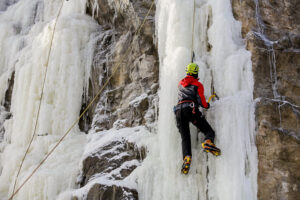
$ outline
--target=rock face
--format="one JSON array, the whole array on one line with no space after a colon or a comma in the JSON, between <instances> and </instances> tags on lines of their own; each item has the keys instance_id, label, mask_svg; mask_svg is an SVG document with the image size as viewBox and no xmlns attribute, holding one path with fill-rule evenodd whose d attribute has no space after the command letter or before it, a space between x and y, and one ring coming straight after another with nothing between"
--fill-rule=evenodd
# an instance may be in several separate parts
<instances>
[{"instance_id":1,"label":"rock face","mask_svg":"<svg viewBox=\"0 0 300 200\"><path fill-rule=\"evenodd\" d=\"M8 81L9 83L8 88L5 94L5 97L4 102L2 107L0 104L0 143L2 142L4 137L5 131L4 124L5 120L10 119L12 116L10 112L11 101L12 93L14 82L14 72L13 72L9 81ZM0 153L2 150L1 145L0 147Z\"/></svg>"},{"instance_id":2,"label":"rock face","mask_svg":"<svg viewBox=\"0 0 300 200\"><path fill-rule=\"evenodd\" d=\"M258 199L262 200L277 199L295 200L300 198L300 127L299 123L300 105L300 10L300 2L296 0L290 0L276 1L264 0L260 1L254 0L244 0L246 1L232 0L234 14L237 20L242 21L242 34L246 40L247 48L252 54L252 58L254 77L254 97L257 102L256 107L257 136L256 140L258 151L259 166L258 164Z\"/></svg>"},{"instance_id":3,"label":"rock face","mask_svg":"<svg viewBox=\"0 0 300 200\"><path fill-rule=\"evenodd\" d=\"M5 107L4 107L0 105L0 144L3 140L5 131L4 125L4 121L10 118L11 116L11 114L10 113L6 111ZM1 146L0 147L0 151L2 151Z\"/></svg>"},{"instance_id":4,"label":"rock face","mask_svg":"<svg viewBox=\"0 0 300 200\"><path fill-rule=\"evenodd\" d=\"M95 199L100 200L124 200L126 199L131 200L138 199L138 194L136 190L125 187L118 186L113 184L114 181L119 180L117 181L123 180L137 167L145 156L145 148L138 148L133 144L128 142L124 139L125 140L113 140L108 144L103 146L91 155L85 158L83 162L81 182L80 185L82 187L89 183L95 176L99 177L101 176L104 180L109 180L110 184L104 184L96 183L92 185L89 189L87 193L87 199L91 200Z\"/></svg>"},{"instance_id":5,"label":"rock face","mask_svg":"<svg viewBox=\"0 0 300 200\"><path fill-rule=\"evenodd\" d=\"M130 188L116 186L114 185L110 186L98 184L95 184L91 189L88 194L87 197L87 199L94 200L133 200L138 199L138 194L136 190L128 189Z\"/></svg>"},{"instance_id":6,"label":"rock face","mask_svg":"<svg viewBox=\"0 0 300 200\"><path fill-rule=\"evenodd\" d=\"M80 129L88 133L91 129L95 132L113 128L117 129L139 125L143 125L151 129L155 128L158 98L157 92L158 88L158 58L154 35L155 31L154 23L155 5L151 9L150 14L146 19L144 26L138 31L140 26L152 4L151 0L132 1L114 0L97 0L98 8L93 0L89 0L89 5L86 11L97 20L100 26L99 35L97 38L96 50L94 56L87 96L83 100L82 111L95 95L102 87L110 77L112 77L96 102L80 122ZM100 176L110 181L122 180L128 176L139 164L145 156L145 148L137 149L134 144L123 141L113 141L97 150L94 154L89 156L83 160L83 164L80 185L84 187L92 181L94 176ZM138 199L138 194L136 190L114 185L114 183L108 184L95 183L87 192L87 199ZM73 199L79 199L75 195Z\"/></svg>"},{"instance_id":7,"label":"rock face","mask_svg":"<svg viewBox=\"0 0 300 200\"><path fill-rule=\"evenodd\" d=\"M125 140L121 141L114 141L104 146L92 155L83 160L83 166L83 172L82 170L83 175L81 183L81 186L83 186L88 183L88 182L93 175L101 173L106 176L109 176L109 179L117 180L121 180L128 176L137 166L136 164L144 159L145 155L145 148L137 149L134 144L129 143Z\"/></svg>"},{"instance_id":8,"label":"rock face","mask_svg":"<svg viewBox=\"0 0 300 200\"><path fill-rule=\"evenodd\" d=\"M149 0L128 2L119 0L112 1L106 0L98 0L99 7L98 10L94 9L94 0L89 1L88 13L93 16L99 23L101 28L98 39L96 50L94 54L93 66L89 88L87 102L98 92L109 76L113 76L108 85L102 93L100 98L81 123L81 128L86 131L91 127L92 121L91 116L99 120L95 120L92 126L100 129L109 129L117 119L127 119L126 126L134 126L142 124L149 124L155 121L155 114L153 111L157 101L158 77L158 60L157 51L154 38L155 30L154 24L155 4L152 8L151 11L139 33L136 33L151 5L152 1ZM131 101L137 101L141 96L145 99L139 102L141 105L133 105Z\"/></svg>"}]
</instances>

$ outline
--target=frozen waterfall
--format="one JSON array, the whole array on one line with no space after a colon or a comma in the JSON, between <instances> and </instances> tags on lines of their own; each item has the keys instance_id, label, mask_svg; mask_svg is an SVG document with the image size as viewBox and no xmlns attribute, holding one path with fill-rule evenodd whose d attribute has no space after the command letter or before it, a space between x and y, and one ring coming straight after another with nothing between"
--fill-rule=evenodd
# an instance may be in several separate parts
<instances>
[{"instance_id":1,"label":"frozen waterfall","mask_svg":"<svg viewBox=\"0 0 300 200\"><path fill-rule=\"evenodd\" d=\"M146 138L149 152L143 163L130 176L137 184L140 200L257 200L257 155L255 143L255 129L253 90L253 78L250 53L246 51L245 44L241 36L241 24L233 18L231 0L156 0L156 32L160 63L160 77L158 133ZM9 86L8 80L14 77L14 82L11 106L12 118L4 122L6 132L3 139L0 134L0 199L8 199L13 191L13 184L22 158L32 135L37 114L45 69L45 65L57 13L62 2L63 8L56 27L38 123L37 135L26 158L17 183L17 188L38 164L77 118L81 108L83 92L87 86L94 49L95 38L99 30L97 23L85 14L87 0L1 0L0 8L0 111L5 100L5 94ZM204 86L206 98L210 97L212 82L216 93L220 96L220 100L212 102L209 110L203 112L216 133L215 143L222 151L222 155L218 157L206 154L201 148L203 134L192 128L192 143L193 159L189 175L180 174L182 162L181 139L175 124L175 118L172 109L177 102L177 84L185 74L185 66L191 62L191 51L195 51L195 61L200 67L199 77ZM76 184L80 160L87 142L87 137L76 126L70 134L14 198L16 200L69 199ZM0 114L0 123L3 118Z\"/></svg>"},{"instance_id":2,"label":"frozen waterfall","mask_svg":"<svg viewBox=\"0 0 300 200\"><path fill-rule=\"evenodd\" d=\"M12 194L13 186L19 165L33 133L45 70L45 66L56 16L61 5L63 3L62 11L57 23L48 70L37 130L37 135L32 144L18 179L17 187L22 183L77 118L81 108L82 97L86 79L89 75L93 50L91 34L97 31L98 24L85 14L86 6L86 0L67 1L57 0L46 1L40 0L25 0L15 1L5 0L0 6L0 38L1 42L0 47L0 101L3 102L8 83L13 71L15 71L14 84L11 106L11 112L13 117L5 122L5 131L4 140L1 144L1 154L0 199L7 199ZM64 141L30 180L17 194L14 199L20 199L67 199L67 192L61 193L75 187L81 157L86 138L85 134L80 132L78 126L72 130L72 136L67 137Z\"/></svg>"},{"instance_id":3,"label":"frozen waterfall","mask_svg":"<svg viewBox=\"0 0 300 200\"><path fill-rule=\"evenodd\" d=\"M158 128L158 134L149 148L149 154L141 167L137 171L140 199L204 200L208 199L215 200L255 200L257 192L257 152L255 144L253 88L253 79L250 53L245 50L245 45L241 35L241 24L233 18L230 0L159 0L157 4L156 19L156 24L160 62L160 94ZM203 152L201 145L203 134L199 133L193 127L192 136L192 148L193 158L190 172L187 176L180 174L182 162L181 139L175 124L175 117L171 108L177 103L177 85L179 81L185 74L185 67L191 60L191 47L196 54L195 61L200 67L199 78L204 85L206 98L211 95L211 83L213 79L215 91L220 96L220 100L212 103L209 111L204 111L207 119L212 126L216 133L216 145L221 148L223 154L219 157L214 157ZM194 39L194 44L192 45L193 20L194 2L195 4Z\"/></svg>"}]
</instances>

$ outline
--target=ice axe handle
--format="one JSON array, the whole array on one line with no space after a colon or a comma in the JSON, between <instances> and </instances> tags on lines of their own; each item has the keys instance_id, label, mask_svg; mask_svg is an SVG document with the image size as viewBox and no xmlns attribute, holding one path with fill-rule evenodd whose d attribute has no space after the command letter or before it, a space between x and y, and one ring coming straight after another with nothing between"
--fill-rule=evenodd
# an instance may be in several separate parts
<instances>
[{"instance_id":1,"label":"ice axe handle","mask_svg":"<svg viewBox=\"0 0 300 200\"><path fill-rule=\"evenodd\" d=\"M216 97L218 101L219 99L219 98L215 92L214 94L209 97L208 102L209 104L210 102L212 99L212 98Z\"/></svg>"},{"instance_id":2,"label":"ice axe handle","mask_svg":"<svg viewBox=\"0 0 300 200\"><path fill-rule=\"evenodd\" d=\"M210 102L214 96L215 98L216 96L216 95L211 95L208 100L208 103L210 103Z\"/></svg>"}]
</instances>

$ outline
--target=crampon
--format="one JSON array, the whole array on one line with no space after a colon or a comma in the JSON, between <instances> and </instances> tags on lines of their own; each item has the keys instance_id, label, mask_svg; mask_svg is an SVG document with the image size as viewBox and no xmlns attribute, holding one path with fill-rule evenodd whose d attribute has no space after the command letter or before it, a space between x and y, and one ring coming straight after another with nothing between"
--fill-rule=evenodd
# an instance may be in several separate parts
<instances>
[{"instance_id":1,"label":"crampon","mask_svg":"<svg viewBox=\"0 0 300 200\"><path fill-rule=\"evenodd\" d=\"M221 155L221 150L215 146L215 145L210 139L206 139L208 140L204 140L206 141L202 143L202 148L203 146L204 151L211 153L215 156L217 156Z\"/></svg>"},{"instance_id":2,"label":"crampon","mask_svg":"<svg viewBox=\"0 0 300 200\"><path fill-rule=\"evenodd\" d=\"M191 156L185 156L183 165L182 166L181 172L184 174L188 174L190 168L191 160Z\"/></svg>"}]
</instances>

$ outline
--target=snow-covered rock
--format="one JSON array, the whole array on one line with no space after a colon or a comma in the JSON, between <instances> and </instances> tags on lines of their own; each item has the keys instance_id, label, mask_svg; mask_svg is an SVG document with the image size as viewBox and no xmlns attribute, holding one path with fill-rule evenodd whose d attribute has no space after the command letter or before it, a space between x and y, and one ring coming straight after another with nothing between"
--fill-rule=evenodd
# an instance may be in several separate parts
<instances>
[{"instance_id":1,"label":"snow-covered rock","mask_svg":"<svg viewBox=\"0 0 300 200\"><path fill-rule=\"evenodd\" d=\"M81 174L78 180L81 188L73 192L73 198L78 199L105 199L104 196L108 199L137 199L138 197L136 182L136 177L130 173L137 167L140 166L142 161L146 155L146 151L145 147L147 138L152 136L151 135L144 126L138 126L140 127L118 129L111 129L107 131L89 133L88 140L82 160L82 165Z\"/></svg>"}]
</instances>

